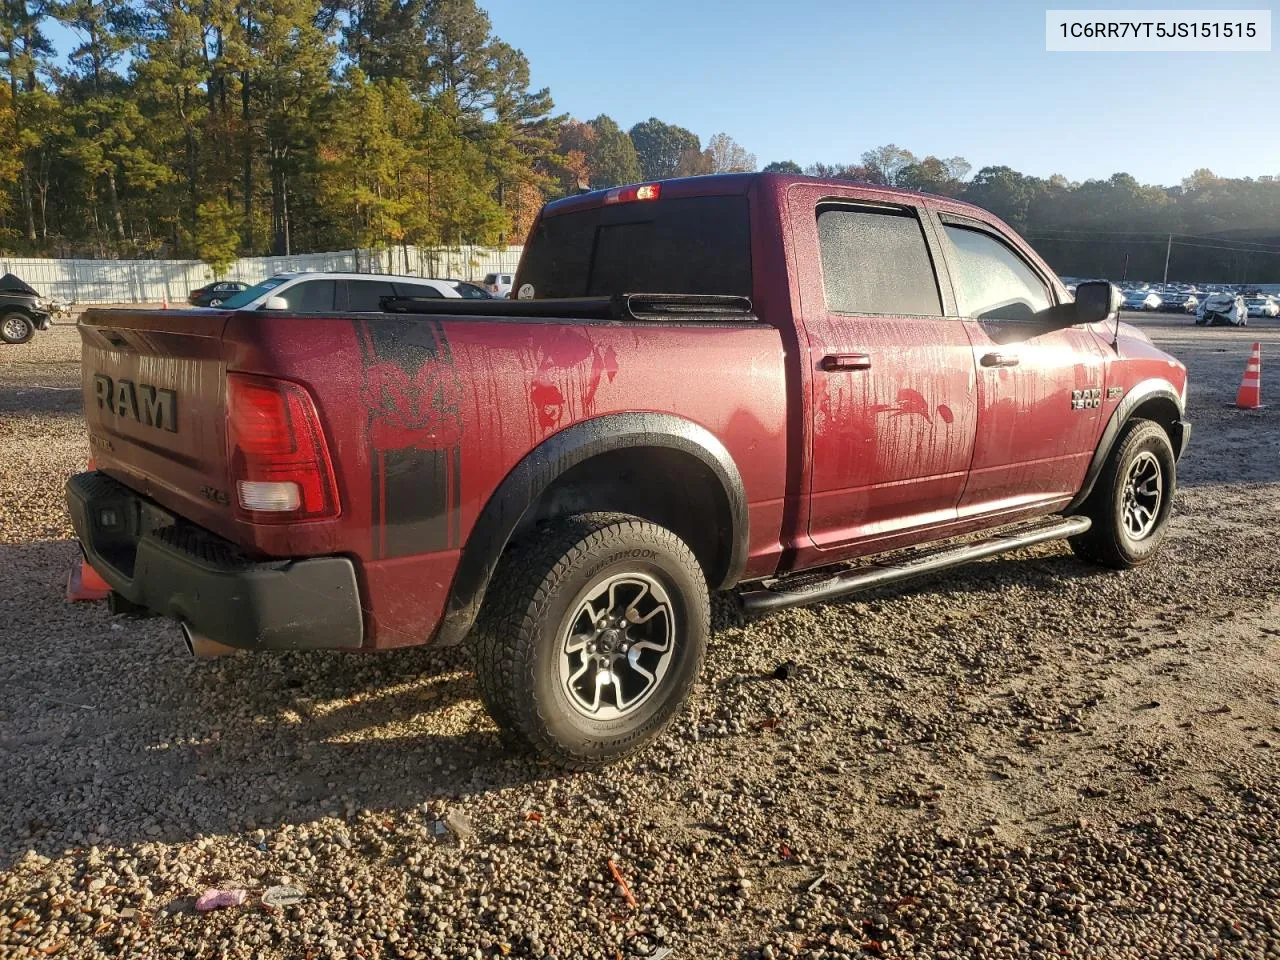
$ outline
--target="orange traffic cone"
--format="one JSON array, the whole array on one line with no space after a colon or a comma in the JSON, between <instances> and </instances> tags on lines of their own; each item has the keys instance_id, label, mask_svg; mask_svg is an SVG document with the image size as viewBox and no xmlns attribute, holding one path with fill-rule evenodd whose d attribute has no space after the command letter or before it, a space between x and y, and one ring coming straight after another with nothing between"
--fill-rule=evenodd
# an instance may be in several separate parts
<instances>
[{"instance_id":1,"label":"orange traffic cone","mask_svg":"<svg viewBox=\"0 0 1280 960\"><path fill-rule=\"evenodd\" d=\"M162 294L162 310L168 310L169 306L167 300L167 292Z\"/></svg>"},{"instance_id":2,"label":"orange traffic cone","mask_svg":"<svg viewBox=\"0 0 1280 960\"><path fill-rule=\"evenodd\" d=\"M73 565L68 578L66 590L66 599L70 602L103 600L111 593L111 587L88 563L82 552L79 561ZM95 460L90 456L87 465L88 470L92 471L96 469Z\"/></svg>"},{"instance_id":3,"label":"orange traffic cone","mask_svg":"<svg viewBox=\"0 0 1280 960\"><path fill-rule=\"evenodd\" d=\"M1251 352L1236 399L1236 407L1242 409L1256 409L1261 407L1260 388L1261 367L1260 342L1254 342Z\"/></svg>"},{"instance_id":4,"label":"orange traffic cone","mask_svg":"<svg viewBox=\"0 0 1280 960\"><path fill-rule=\"evenodd\" d=\"M79 562L73 566L68 579L65 598L70 602L105 600L111 592L111 588L89 564L82 555Z\"/></svg>"}]
</instances>

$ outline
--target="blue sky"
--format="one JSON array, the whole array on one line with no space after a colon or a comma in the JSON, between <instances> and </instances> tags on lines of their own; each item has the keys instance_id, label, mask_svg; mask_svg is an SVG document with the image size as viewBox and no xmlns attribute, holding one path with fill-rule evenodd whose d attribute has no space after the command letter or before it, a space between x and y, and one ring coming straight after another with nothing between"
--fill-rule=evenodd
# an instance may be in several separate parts
<instances>
[{"instance_id":1,"label":"blue sky","mask_svg":"<svg viewBox=\"0 0 1280 960\"><path fill-rule=\"evenodd\" d=\"M1222 176L1280 175L1280 53L1049 53L1044 50L1045 9L1073 6L1061 0L1039 4L1003 0L987 3L893 0L649 0L640 4L603 0L480 0L500 37L527 53L535 86L549 86L558 108L584 120L606 112L626 128L653 115L707 137L727 131L764 164L773 160L855 162L866 149L892 142L921 154L962 155L976 168L1001 163L1040 177L1060 172L1075 181L1127 171L1143 182L1169 184L1206 165ZM1186 7L1241 9L1252 0L1192 0ZM1075 7L1123 9L1138 5L1087 0ZM56 39L63 50L70 45L65 33Z\"/></svg>"},{"instance_id":2,"label":"blue sky","mask_svg":"<svg viewBox=\"0 0 1280 960\"><path fill-rule=\"evenodd\" d=\"M1199 166L1226 176L1280 175L1280 51L1248 54L1046 53L1045 8L1137 8L1151 4L1087 2L905 2L901 0L649 0L643 3L573 0L482 0L497 34L528 55L535 84L549 86L559 108L585 120L604 111L625 127L652 115L688 127L704 139L723 129L756 155L761 164L774 160L853 162L867 149L891 142L920 154L962 155L977 168L1000 162L1034 175L1064 174L1075 181L1126 170L1143 182L1173 184ZM1257 0L1191 0L1189 9L1263 7Z\"/></svg>"}]
</instances>

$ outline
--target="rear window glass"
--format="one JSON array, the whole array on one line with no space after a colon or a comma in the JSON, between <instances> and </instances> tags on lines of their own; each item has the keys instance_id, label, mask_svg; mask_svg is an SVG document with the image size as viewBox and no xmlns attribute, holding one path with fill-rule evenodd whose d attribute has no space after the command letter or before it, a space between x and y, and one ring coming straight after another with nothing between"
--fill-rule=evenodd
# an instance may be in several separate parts
<instances>
[{"instance_id":1,"label":"rear window glass","mask_svg":"<svg viewBox=\"0 0 1280 960\"><path fill-rule=\"evenodd\" d=\"M396 295L391 283L382 281L349 280L348 284L349 310L353 312L382 312L382 300Z\"/></svg>"},{"instance_id":2,"label":"rear window glass","mask_svg":"<svg viewBox=\"0 0 1280 960\"><path fill-rule=\"evenodd\" d=\"M920 223L912 213L889 210L839 207L825 207L818 211L819 240L828 310L835 313L904 316L939 316L942 312L937 282Z\"/></svg>"},{"instance_id":3,"label":"rear window glass","mask_svg":"<svg viewBox=\"0 0 1280 960\"><path fill-rule=\"evenodd\" d=\"M525 249L519 275L520 286L532 285L535 299L609 295L617 293L668 293L752 295L749 216L746 198L742 196L707 196L621 204L543 217Z\"/></svg>"}]
</instances>

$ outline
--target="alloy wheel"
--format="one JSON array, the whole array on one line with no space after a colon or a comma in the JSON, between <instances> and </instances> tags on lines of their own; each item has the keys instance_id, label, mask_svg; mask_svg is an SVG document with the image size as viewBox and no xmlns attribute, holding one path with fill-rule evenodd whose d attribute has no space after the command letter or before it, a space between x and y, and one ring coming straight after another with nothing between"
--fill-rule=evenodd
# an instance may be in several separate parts
<instances>
[{"instance_id":1,"label":"alloy wheel","mask_svg":"<svg viewBox=\"0 0 1280 960\"><path fill-rule=\"evenodd\" d=\"M605 721L618 719L636 711L657 689L672 663L677 625L673 605L665 589L655 578L643 573L618 573L589 586L568 621L560 644L559 671L561 685L574 709L590 719Z\"/></svg>"},{"instance_id":2,"label":"alloy wheel","mask_svg":"<svg viewBox=\"0 0 1280 960\"><path fill-rule=\"evenodd\" d=\"M1163 472L1158 459L1150 451L1143 451L1134 459L1127 473L1122 496L1122 520L1127 534L1134 540L1141 540L1149 536L1156 526L1164 494Z\"/></svg>"}]
</instances>

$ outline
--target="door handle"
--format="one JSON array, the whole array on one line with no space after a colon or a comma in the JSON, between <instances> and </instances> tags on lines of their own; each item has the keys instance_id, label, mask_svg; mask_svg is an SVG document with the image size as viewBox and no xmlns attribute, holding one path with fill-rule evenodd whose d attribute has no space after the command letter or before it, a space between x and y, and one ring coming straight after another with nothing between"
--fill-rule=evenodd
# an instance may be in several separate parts
<instances>
[{"instance_id":1,"label":"door handle","mask_svg":"<svg viewBox=\"0 0 1280 960\"><path fill-rule=\"evenodd\" d=\"M871 356L864 353L843 353L841 354L832 354L824 356L821 362L821 368L825 371L833 372L838 371L867 370L871 368Z\"/></svg>"},{"instance_id":2,"label":"door handle","mask_svg":"<svg viewBox=\"0 0 1280 960\"><path fill-rule=\"evenodd\" d=\"M994 352L982 356L980 362L983 367L1013 367L1018 365L1020 361L1019 357L1014 354Z\"/></svg>"}]
</instances>

